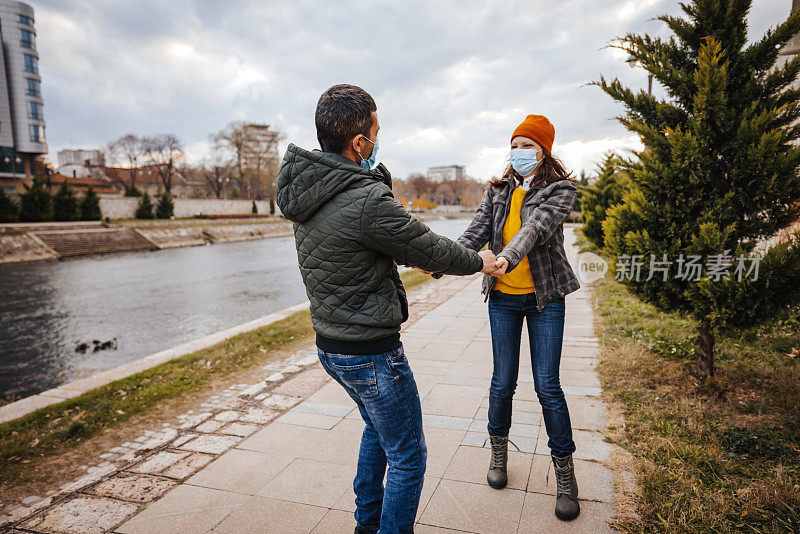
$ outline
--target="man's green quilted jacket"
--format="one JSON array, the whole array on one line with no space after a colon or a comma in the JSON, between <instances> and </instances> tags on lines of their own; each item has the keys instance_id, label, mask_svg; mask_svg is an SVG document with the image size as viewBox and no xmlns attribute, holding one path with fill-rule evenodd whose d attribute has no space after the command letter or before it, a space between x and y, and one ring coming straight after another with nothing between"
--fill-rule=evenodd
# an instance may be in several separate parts
<instances>
[{"instance_id":1,"label":"man's green quilted jacket","mask_svg":"<svg viewBox=\"0 0 800 534\"><path fill-rule=\"evenodd\" d=\"M466 275L479 272L484 264L478 253L437 234L409 214L391 193L391 177L383 164L369 171L342 156L316 150L308 151L290 144L282 161L277 182L277 203L285 217L293 222L299 265L309 300L314 330L325 337L348 341L369 340L395 334L408 316L408 303L397 269L397 263L416 266L426 270L445 274Z\"/></svg>"}]
</instances>

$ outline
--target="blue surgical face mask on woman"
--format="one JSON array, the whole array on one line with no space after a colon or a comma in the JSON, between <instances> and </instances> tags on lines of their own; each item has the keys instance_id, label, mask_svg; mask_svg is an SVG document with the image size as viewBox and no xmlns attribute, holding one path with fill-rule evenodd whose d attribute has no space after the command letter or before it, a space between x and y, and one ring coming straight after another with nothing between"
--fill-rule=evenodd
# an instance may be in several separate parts
<instances>
[{"instance_id":1,"label":"blue surgical face mask on woman","mask_svg":"<svg viewBox=\"0 0 800 534\"><path fill-rule=\"evenodd\" d=\"M510 156L510 163L513 168L519 175L524 177L532 173L535 169L539 162L537 155L539 149L524 149L517 148L511 149Z\"/></svg>"},{"instance_id":2,"label":"blue surgical face mask on woman","mask_svg":"<svg viewBox=\"0 0 800 534\"><path fill-rule=\"evenodd\" d=\"M371 169L375 165L378 148L378 138L376 134L376 139L377 140L373 141L364 135L363 137L373 144L373 149L369 158L362 158L360 163L361 167L367 169Z\"/></svg>"}]
</instances>

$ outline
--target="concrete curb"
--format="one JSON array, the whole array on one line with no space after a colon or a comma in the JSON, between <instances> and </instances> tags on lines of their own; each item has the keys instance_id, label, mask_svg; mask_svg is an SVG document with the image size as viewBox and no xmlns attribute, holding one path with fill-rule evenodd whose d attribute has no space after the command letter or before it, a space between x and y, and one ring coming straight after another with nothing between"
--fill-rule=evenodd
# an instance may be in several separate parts
<instances>
[{"instance_id":1,"label":"concrete curb","mask_svg":"<svg viewBox=\"0 0 800 534\"><path fill-rule=\"evenodd\" d=\"M80 395L88 391L145 370L174 359L211 346L243 333L274 323L302 310L308 309L310 303L306 302L275 312L268 315L174 347L142 358L117 367L100 372L88 377L70 382L43 392L0 407L0 423L7 422L21 417L42 408Z\"/></svg>"}]
</instances>

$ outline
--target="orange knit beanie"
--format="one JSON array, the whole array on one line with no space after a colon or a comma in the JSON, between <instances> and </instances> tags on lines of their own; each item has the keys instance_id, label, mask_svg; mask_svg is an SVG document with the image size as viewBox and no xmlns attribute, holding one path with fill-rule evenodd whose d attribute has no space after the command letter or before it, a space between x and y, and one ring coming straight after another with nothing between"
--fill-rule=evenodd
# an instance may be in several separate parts
<instances>
[{"instance_id":1,"label":"orange knit beanie","mask_svg":"<svg viewBox=\"0 0 800 534\"><path fill-rule=\"evenodd\" d=\"M514 130L511 138L512 142L515 136L523 136L531 139L547 150L548 153L552 153L552 146L554 141L555 131L554 127L546 117L542 115L528 115L524 121Z\"/></svg>"}]
</instances>

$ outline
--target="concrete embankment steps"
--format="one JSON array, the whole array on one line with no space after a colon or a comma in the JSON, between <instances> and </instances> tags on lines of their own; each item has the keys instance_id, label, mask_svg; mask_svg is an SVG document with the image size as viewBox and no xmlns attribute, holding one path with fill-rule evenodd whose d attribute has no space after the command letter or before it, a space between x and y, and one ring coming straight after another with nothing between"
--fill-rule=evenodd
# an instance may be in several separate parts
<instances>
[{"instance_id":1,"label":"concrete embankment steps","mask_svg":"<svg viewBox=\"0 0 800 534\"><path fill-rule=\"evenodd\" d=\"M38 232L34 234L62 257L73 257L97 254L103 254L121 252L158 250L158 247L135 230L131 229L103 229L101 230L53 232Z\"/></svg>"}]
</instances>

